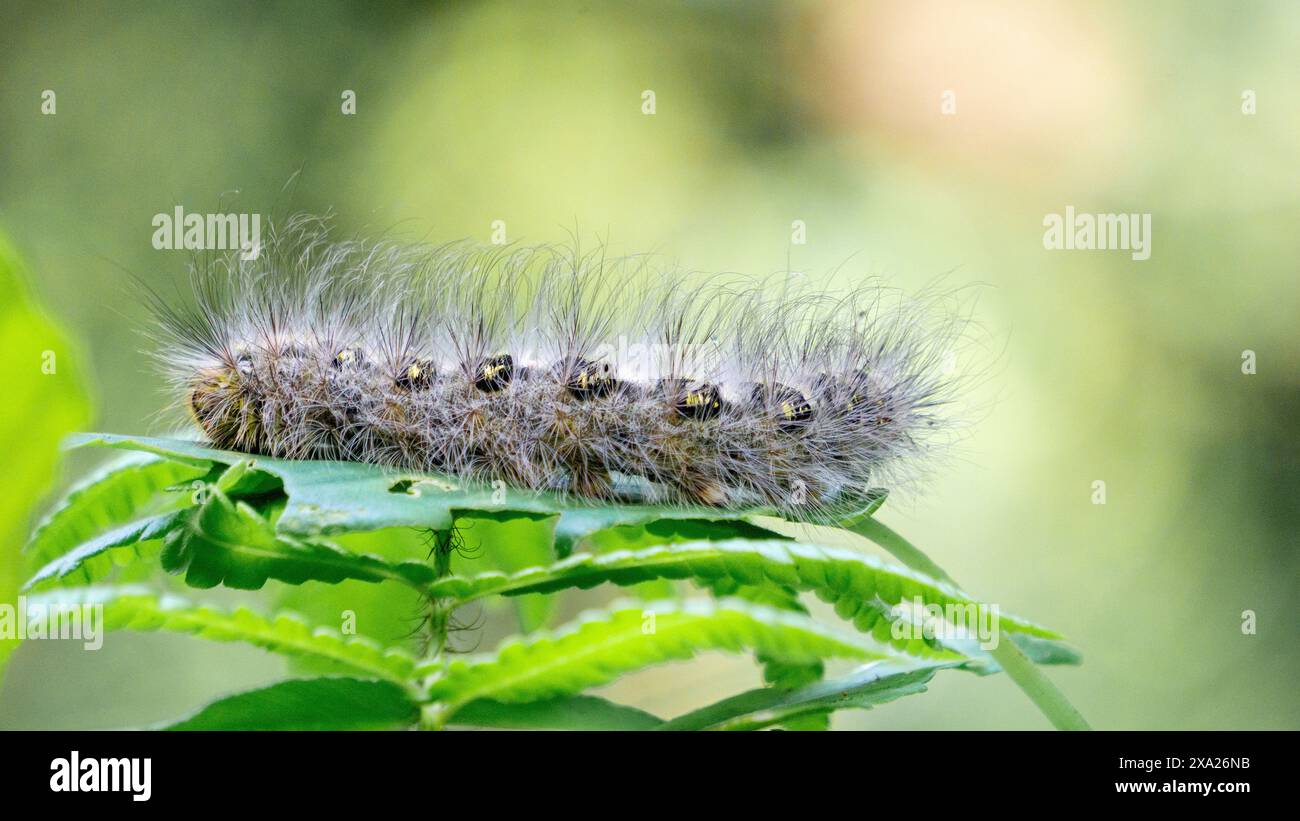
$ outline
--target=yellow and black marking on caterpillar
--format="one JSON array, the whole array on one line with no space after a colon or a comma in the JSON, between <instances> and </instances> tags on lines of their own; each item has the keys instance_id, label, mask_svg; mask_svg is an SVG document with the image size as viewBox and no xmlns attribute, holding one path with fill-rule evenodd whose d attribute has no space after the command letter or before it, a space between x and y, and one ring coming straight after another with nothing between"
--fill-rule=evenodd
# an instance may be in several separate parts
<instances>
[{"instance_id":1,"label":"yellow and black marking on caterpillar","mask_svg":"<svg viewBox=\"0 0 1300 821\"><path fill-rule=\"evenodd\" d=\"M717 386L710 384L690 386L678 397L674 404L674 409L682 418L707 421L716 418L722 411L722 396Z\"/></svg>"},{"instance_id":2,"label":"yellow and black marking on caterpillar","mask_svg":"<svg viewBox=\"0 0 1300 821\"><path fill-rule=\"evenodd\" d=\"M494 393L504 389L510 384L514 372L513 357L509 354L501 354L482 361L476 370L474 385L477 389L485 393Z\"/></svg>"},{"instance_id":3,"label":"yellow and black marking on caterpillar","mask_svg":"<svg viewBox=\"0 0 1300 821\"><path fill-rule=\"evenodd\" d=\"M432 386L435 375L434 365L431 359L425 356L417 356L407 361L400 369L394 380L395 385L407 391L419 391L426 390Z\"/></svg>"},{"instance_id":4,"label":"yellow and black marking on caterpillar","mask_svg":"<svg viewBox=\"0 0 1300 821\"><path fill-rule=\"evenodd\" d=\"M193 267L194 304L176 305L150 295L157 317L156 352L182 403L209 441L222 448L289 458L345 459L614 499L616 476L639 477L659 503L792 509L806 519L828 516L869 489L905 480L951 437L952 419L944 413L962 385L938 365L963 336L964 322L932 300L911 300L874 282L834 295L771 289L761 280L695 279L647 269L645 259L623 260L552 247L486 248L463 242L440 246L332 240L326 222L303 216L275 229L255 261L232 254Z\"/></svg>"}]
</instances>

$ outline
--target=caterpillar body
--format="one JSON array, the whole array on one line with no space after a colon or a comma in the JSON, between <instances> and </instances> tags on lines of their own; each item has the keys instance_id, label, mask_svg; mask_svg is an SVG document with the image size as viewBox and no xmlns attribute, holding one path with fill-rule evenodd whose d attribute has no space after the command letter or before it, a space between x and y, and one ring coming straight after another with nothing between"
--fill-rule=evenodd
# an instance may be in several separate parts
<instances>
[{"instance_id":1,"label":"caterpillar body","mask_svg":"<svg viewBox=\"0 0 1300 821\"><path fill-rule=\"evenodd\" d=\"M648 257L611 258L571 247L482 246L466 242L438 246L334 239L326 220L300 216L272 229L255 260L237 252L200 258L190 268L194 297L166 300L152 292L155 350L177 397L207 439L216 447L284 458L345 459L570 493L591 499L619 499L630 481L656 503L772 507L808 520L826 519L860 503L866 490L905 478L953 426L939 411L954 398L958 382L943 363L965 324L959 317L875 284L834 296L731 276L696 277L662 270Z\"/></svg>"}]
</instances>

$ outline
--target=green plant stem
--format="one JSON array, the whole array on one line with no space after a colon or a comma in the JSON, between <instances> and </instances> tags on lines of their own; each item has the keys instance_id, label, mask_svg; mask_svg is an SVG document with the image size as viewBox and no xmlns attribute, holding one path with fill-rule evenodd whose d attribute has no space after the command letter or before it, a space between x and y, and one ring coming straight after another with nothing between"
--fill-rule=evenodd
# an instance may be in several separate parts
<instances>
[{"instance_id":1,"label":"green plant stem","mask_svg":"<svg viewBox=\"0 0 1300 821\"><path fill-rule=\"evenodd\" d=\"M426 656L429 661L436 661L443 655L448 639L451 613L455 606L452 599L430 597L431 612L428 621L428 647ZM440 579L451 575L451 556L453 548L454 531L440 531L433 534L433 565L436 579ZM442 730L446 719L444 706L436 703L422 703L418 728L425 730Z\"/></svg>"},{"instance_id":2,"label":"green plant stem","mask_svg":"<svg viewBox=\"0 0 1300 821\"><path fill-rule=\"evenodd\" d=\"M1009 676L1052 723L1058 730L1087 730L1091 728L1079 711L1070 703L1066 697L1037 666L1032 663L1012 640L1000 641L990 652L992 656Z\"/></svg>"},{"instance_id":3,"label":"green plant stem","mask_svg":"<svg viewBox=\"0 0 1300 821\"><path fill-rule=\"evenodd\" d=\"M438 659L445 649L448 637L451 613L453 606L447 599L433 598L431 602L431 613L429 619L429 646L427 655L429 659ZM451 574L452 535L450 531L434 533L434 570L436 579L445 578Z\"/></svg>"},{"instance_id":4,"label":"green plant stem","mask_svg":"<svg viewBox=\"0 0 1300 821\"><path fill-rule=\"evenodd\" d=\"M1041 670L1029 660L1012 640L1000 641L990 653L1011 679L1030 699L1058 730L1089 730L1090 726L1081 714ZM922 551L898 533L871 516L845 523L845 529L866 537L893 555L910 568L961 589L959 584Z\"/></svg>"}]
</instances>

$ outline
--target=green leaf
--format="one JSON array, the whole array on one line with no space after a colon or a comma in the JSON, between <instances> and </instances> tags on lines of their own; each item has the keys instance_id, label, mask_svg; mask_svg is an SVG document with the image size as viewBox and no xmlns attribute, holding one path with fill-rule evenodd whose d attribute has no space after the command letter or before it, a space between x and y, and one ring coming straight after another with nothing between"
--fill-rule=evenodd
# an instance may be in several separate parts
<instances>
[{"instance_id":1,"label":"green leaf","mask_svg":"<svg viewBox=\"0 0 1300 821\"><path fill-rule=\"evenodd\" d=\"M205 475L207 469L151 456L134 455L104 467L74 487L43 520L33 533L26 548L28 565L33 570L46 565L98 535L176 507L189 504L189 488L180 493L164 493L168 488L185 485Z\"/></svg>"},{"instance_id":2,"label":"green leaf","mask_svg":"<svg viewBox=\"0 0 1300 821\"><path fill-rule=\"evenodd\" d=\"M1082 663L1082 655L1079 650L1064 642L1047 639L1032 635L1020 633L1014 633L1011 637L1014 642L1027 657L1036 664L1043 665L1078 665Z\"/></svg>"},{"instance_id":3,"label":"green leaf","mask_svg":"<svg viewBox=\"0 0 1300 821\"><path fill-rule=\"evenodd\" d=\"M66 585L95 583L104 580L114 568L135 559L151 558L159 552L162 538L187 520L187 511L177 511L162 514L124 525L90 540L54 559L34 573L24 586L24 590L36 589L51 583Z\"/></svg>"},{"instance_id":4,"label":"green leaf","mask_svg":"<svg viewBox=\"0 0 1300 821\"><path fill-rule=\"evenodd\" d=\"M883 643L917 656L939 656L947 652L921 637L894 639L888 606L918 598L925 604L968 606L975 603L959 591L909 570L889 565L874 557L847 550L785 541L736 541L675 544L635 551L622 551L600 555L578 554L545 568L534 568L512 575L490 573L470 578L451 577L437 581L430 588L431 594L467 601L487 595L548 592L569 587L588 588L606 582L627 586L653 578L696 579L706 583L727 579L745 585L771 585L811 591L835 606L837 614ZM1011 632L1020 632L1055 641L1062 638L1054 632L1015 616L999 613L999 628Z\"/></svg>"},{"instance_id":5,"label":"green leaf","mask_svg":"<svg viewBox=\"0 0 1300 821\"><path fill-rule=\"evenodd\" d=\"M8 480L0 500L0 605L16 605L25 562L20 554L35 506L48 489L54 474L58 441L69 431L87 423L91 409L82 378L82 358L59 327L31 302L26 290L27 275L10 244L0 236L0 376L6 410L0 417L0 447ZM0 675L20 639L0 638Z\"/></svg>"},{"instance_id":6,"label":"green leaf","mask_svg":"<svg viewBox=\"0 0 1300 821\"><path fill-rule=\"evenodd\" d=\"M802 615L763 607L737 599L647 603L625 603L588 615L552 635L542 632L506 642L493 654L422 665L420 672L438 675L430 686L429 697L442 705L437 723L443 723L466 703L484 698L514 703L576 694L590 687L604 684L627 672L671 660L689 659L702 650L740 651L750 649L797 662L828 658L882 659L892 656L858 636L828 628Z\"/></svg>"},{"instance_id":7,"label":"green leaf","mask_svg":"<svg viewBox=\"0 0 1300 821\"><path fill-rule=\"evenodd\" d=\"M647 730L657 728L663 721L653 715L637 709L592 696L570 696L531 702L507 703L486 699L470 702L457 710L453 723L459 725L505 729L621 730Z\"/></svg>"},{"instance_id":8,"label":"green leaf","mask_svg":"<svg viewBox=\"0 0 1300 821\"><path fill-rule=\"evenodd\" d=\"M756 510L725 511L714 508L673 507L627 504L585 506L580 500L571 499L561 508L562 515L556 529L556 553L565 558L576 550L600 550L599 540L593 543L586 541L595 534L606 534L615 529L625 532L633 532L658 523L664 523L664 527L671 528L674 521L686 521L682 528L691 528L692 524L707 527L718 527L719 531L744 527L751 516L774 511Z\"/></svg>"},{"instance_id":9,"label":"green leaf","mask_svg":"<svg viewBox=\"0 0 1300 821\"><path fill-rule=\"evenodd\" d=\"M375 730L410 728L418 722L419 706L404 689L389 682L336 677L290 680L225 697L210 703L189 717L154 729L186 731L241 730Z\"/></svg>"},{"instance_id":10,"label":"green leaf","mask_svg":"<svg viewBox=\"0 0 1300 821\"><path fill-rule=\"evenodd\" d=\"M37 566L24 588L29 590L54 582L62 585L104 582L114 568L157 556L162 546L159 540L188 521L196 490L206 490L208 484L199 479L215 478L215 487L229 492L256 495L272 489L269 475L248 469L246 461L229 467L174 462L147 454L131 454L133 458L110 466L70 493L32 537L30 557L49 556L45 566ZM279 489L279 480L273 480L273 489ZM102 533L109 524L117 526Z\"/></svg>"},{"instance_id":11,"label":"green leaf","mask_svg":"<svg viewBox=\"0 0 1300 821\"><path fill-rule=\"evenodd\" d=\"M805 614L809 612L800 599L798 590L790 587L765 581L753 583L742 582L731 576L720 576L711 578L699 577L693 578L696 583L718 597L738 597L766 606Z\"/></svg>"},{"instance_id":12,"label":"green leaf","mask_svg":"<svg viewBox=\"0 0 1300 821\"><path fill-rule=\"evenodd\" d=\"M309 656L334 662L366 675L406 683L415 668L415 659L404 651L382 647L366 638L342 636L335 631L322 627L313 628L293 614L279 614L271 619L242 607L228 613L214 608L196 605L171 594L160 596L142 587L106 587L102 586L53 590L28 597L28 622L51 624L51 614L69 612L70 608L103 607L102 628L106 630L165 631L183 633L214 641L248 643L278 654L290 656Z\"/></svg>"},{"instance_id":13,"label":"green leaf","mask_svg":"<svg viewBox=\"0 0 1300 821\"><path fill-rule=\"evenodd\" d=\"M578 540L574 548L585 552L606 553L621 550L630 550L666 544L704 540L722 540L742 538L757 539L784 538L780 535L743 519L727 520L685 519L658 519L635 525L620 525L592 532ZM631 585L632 592L639 598L649 600L674 598L678 594L676 583L672 579L658 578Z\"/></svg>"},{"instance_id":14,"label":"green leaf","mask_svg":"<svg viewBox=\"0 0 1300 821\"><path fill-rule=\"evenodd\" d=\"M769 686L784 690L791 690L806 686L821 680L825 677L825 663L820 660L800 662L791 662L779 657L771 656L760 652L755 655L755 660L761 667L763 681ZM770 587L735 585L736 589L733 594L746 599L760 602L773 599L778 602L775 606L803 613L808 612L796 596L772 596ZM783 726L792 730L829 730L830 721L829 714L811 714L806 716L797 717ZM714 584L715 595L719 594L718 585ZM787 593L789 589L782 589L780 593ZM722 584L724 588L732 585Z\"/></svg>"},{"instance_id":15,"label":"green leaf","mask_svg":"<svg viewBox=\"0 0 1300 821\"><path fill-rule=\"evenodd\" d=\"M210 449L191 442L85 434L72 444L95 444L153 453L175 461L188 480L201 474L208 484L207 501L171 519L127 521L69 550L77 534L54 540L66 552L39 569L32 585L103 580L118 561L150 554L157 536L170 529L162 558L165 569L186 573L186 582L199 588L223 584L255 590L272 578L296 585L312 579L330 583L394 581L458 603L492 594L517 597L524 630L545 624L552 604L548 592L609 582L661 594L673 591L676 580L689 579L719 595L740 596L799 614L798 590L812 591L835 606L835 612L878 640L924 658L962 658L963 666L989 673L999 669L991 654L949 639L894 639L892 604L913 599L942 606L974 607L977 603L954 585L916 571L916 566L942 574L933 562L872 518L885 495L875 491L845 527L881 544L914 566L909 572L853 552L784 540L790 524L770 525L759 511L728 511L587 502L552 494L490 488L451 477L425 475L354 463L286 461ZM496 571L469 578L450 577L433 582L434 570L424 561L367 554L322 539L325 534L348 536L411 528L446 531L453 526L477 536L469 549ZM1029 658L1040 663L1077 663L1080 656L1055 633L1014 616L1000 614L1000 626ZM788 691L801 689L823 674L820 656L790 658L755 647L767 680ZM812 711L793 716L788 726L807 726L822 721L825 714ZM550 561L576 547L602 554L572 556L570 565ZM111 478L84 489L112 499ZM171 504L184 499L167 501L161 488L155 503Z\"/></svg>"},{"instance_id":16,"label":"green leaf","mask_svg":"<svg viewBox=\"0 0 1300 821\"><path fill-rule=\"evenodd\" d=\"M452 573L461 573L469 566L480 566L508 573L551 563L555 558L553 543L558 515L532 513L475 511L456 515L454 528L458 548L452 559ZM555 608L555 598L538 594L518 596L515 603L521 632L527 632L548 625Z\"/></svg>"},{"instance_id":17,"label":"green leaf","mask_svg":"<svg viewBox=\"0 0 1300 821\"><path fill-rule=\"evenodd\" d=\"M936 671L950 664L903 667L887 662L878 662L863 666L845 678L815 683L793 691L786 691L770 688L752 690L723 700L664 723L658 728L665 730L696 730L707 729L752 730L826 715L835 710L847 708L866 709L926 690L926 685Z\"/></svg>"},{"instance_id":18,"label":"green leaf","mask_svg":"<svg viewBox=\"0 0 1300 821\"><path fill-rule=\"evenodd\" d=\"M329 542L309 542L277 535L271 525L260 513L245 502L233 502L216 487L208 489L208 497L202 505L188 512L184 524L170 531L162 558L163 567L170 572L185 572L185 582L195 588L209 588L220 584L239 589L260 589L269 578L295 585L311 580L334 583L347 579L375 582L389 580L422 586L434 578L433 568L419 561L391 563L376 556L355 554Z\"/></svg>"},{"instance_id":19,"label":"green leaf","mask_svg":"<svg viewBox=\"0 0 1300 821\"><path fill-rule=\"evenodd\" d=\"M728 520L693 519L689 518L660 519L633 525L620 525L590 532L574 546L582 550L595 553L605 553L620 550L630 550L667 544L708 540L713 541L742 539L765 540L786 538L767 529L742 519Z\"/></svg>"},{"instance_id":20,"label":"green leaf","mask_svg":"<svg viewBox=\"0 0 1300 821\"><path fill-rule=\"evenodd\" d=\"M341 625L358 635L367 636L385 646L403 646L414 652L420 648L422 631L415 628L427 617L429 603L422 591L403 583L346 580L336 584L274 585L268 589L276 608L301 613L312 623ZM373 554L392 565L411 560L423 561L430 553L430 534L410 528L392 528L369 533L345 534L330 539L353 554ZM290 668L295 675L309 676L335 674L338 668L307 658L292 660Z\"/></svg>"},{"instance_id":21,"label":"green leaf","mask_svg":"<svg viewBox=\"0 0 1300 821\"><path fill-rule=\"evenodd\" d=\"M699 582L714 595L720 597L733 596L780 609L806 614L808 610L800 600L798 592L788 587L769 583L753 584L743 584L731 578L717 578ZM784 689L792 689L810 684L824 678L825 666L821 660L802 663L790 663L780 658L769 657L760 653L755 658L762 668L763 680L772 686ZM824 718L812 717L806 723L829 724ZM819 729L828 729L824 726Z\"/></svg>"},{"instance_id":22,"label":"green leaf","mask_svg":"<svg viewBox=\"0 0 1300 821\"><path fill-rule=\"evenodd\" d=\"M256 467L256 457L249 457L228 466L217 464L210 471L216 473L215 487L231 498L243 498L269 496L283 497L283 484L276 476Z\"/></svg>"}]
</instances>

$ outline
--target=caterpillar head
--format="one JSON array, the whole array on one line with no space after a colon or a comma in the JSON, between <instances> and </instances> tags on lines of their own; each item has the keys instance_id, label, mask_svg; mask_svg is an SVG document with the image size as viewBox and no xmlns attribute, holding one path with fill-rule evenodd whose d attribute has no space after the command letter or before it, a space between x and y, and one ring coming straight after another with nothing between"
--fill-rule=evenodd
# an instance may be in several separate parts
<instances>
[{"instance_id":1,"label":"caterpillar head","mask_svg":"<svg viewBox=\"0 0 1300 821\"><path fill-rule=\"evenodd\" d=\"M236 449L255 449L258 426L257 416L247 385L249 371L237 365L222 364L198 370L187 395L187 411L212 443L220 447Z\"/></svg>"}]
</instances>

